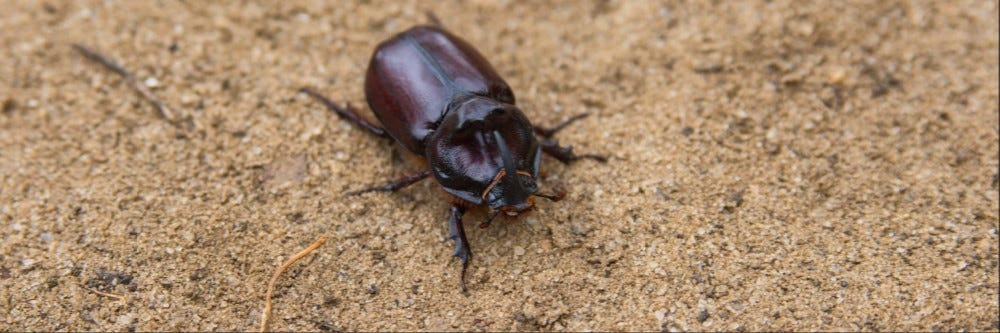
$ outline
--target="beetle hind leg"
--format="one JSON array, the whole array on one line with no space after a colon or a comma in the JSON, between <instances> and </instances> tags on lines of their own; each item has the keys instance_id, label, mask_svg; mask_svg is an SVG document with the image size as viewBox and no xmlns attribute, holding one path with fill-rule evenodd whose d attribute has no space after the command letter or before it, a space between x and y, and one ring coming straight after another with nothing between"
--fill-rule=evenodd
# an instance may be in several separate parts
<instances>
[{"instance_id":1,"label":"beetle hind leg","mask_svg":"<svg viewBox=\"0 0 1000 333\"><path fill-rule=\"evenodd\" d=\"M455 241L455 250L452 256L460 259L462 266L460 278L461 289L463 293L467 292L465 279L468 263L472 255L464 230L462 219L465 209L459 206L452 206L449 221L449 238Z\"/></svg>"},{"instance_id":2,"label":"beetle hind leg","mask_svg":"<svg viewBox=\"0 0 1000 333\"><path fill-rule=\"evenodd\" d=\"M352 109L349 105L346 107L342 107L333 102L321 94L309 88L301 88L300 92L304 93L323 103L327 108L333 111L343 118L377 136L385 138L390 138L387 132L382 128L371 123Z\"/></svg>"}]
</instances>

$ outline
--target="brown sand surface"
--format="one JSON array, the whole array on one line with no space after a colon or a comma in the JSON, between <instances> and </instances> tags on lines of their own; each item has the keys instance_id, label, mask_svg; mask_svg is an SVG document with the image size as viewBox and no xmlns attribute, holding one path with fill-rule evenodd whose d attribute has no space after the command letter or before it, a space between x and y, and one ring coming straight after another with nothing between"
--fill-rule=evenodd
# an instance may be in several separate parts
<instances>
[{"instance_id":1,"label":"brown sand surface","mask_svg":"<svg viewBox=\"0 0 1000 333\"><path fill-rule=\"evenodd\" d=\"M255 2L165 1L12 1L0 13L0 330L256 330L268 279L280 263L324 234L331 240L286 272L277 285L271 327L277 330L998 330L998 1L744 2L740 1L629 1ZM566 166L545 158L543 186L563 185L570 193L561 203L541 202L533 214L479 229L483 211L465 215L474 256L469 273L470 296L461 295L446 224L448 204L432 180L394 194L344 195L420 169L400 148L364 133L296 91L304 85L367 110L361 82L376 43L426 19L426 9L484 53L514 89L523 110L537 124L552 124L583 111L593 114L557 137L578 151L608 154L609 164L586 161ZM75 53L70 44L83 43L119 61L185 120L181 127L169 124L119 76Z\"/></svg>"}]
</instances>

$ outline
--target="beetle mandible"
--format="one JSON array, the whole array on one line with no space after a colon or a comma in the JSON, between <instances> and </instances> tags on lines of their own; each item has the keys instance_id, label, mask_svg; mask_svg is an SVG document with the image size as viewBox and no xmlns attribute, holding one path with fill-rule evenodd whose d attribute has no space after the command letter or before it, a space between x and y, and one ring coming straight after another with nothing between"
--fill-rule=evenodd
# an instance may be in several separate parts
<instances>
[{"instance_id":1,"label":"beetle mandible","mask_svg":"<svg viewBox=\"0 0 1000 333\"><path fill-rule=\"evenodd\" d=\"M605 162L604 156L589 154L573 154L571 147L562 147L551 136L572 122L584 117L586 113L575 116L551 128L534 127L516 105L512 90L480 53L462 39L436 26L415 26L379 44L370 60L365 79L365 93L368 104L383 127L368 121L348 106L341 107L313 90L304 87L301 91L315 98L342 117L377 136L393 139L412 153L424 158L428 165L427 170L401 178L386 185L368 188L348 193L354 195L374 191L393 192L432 176L440 186L452 199L449 222L449 236L455 243L454 256L462 260L461 288L466 291L465 274L472 253L464 231L462 216L468 208L486 206L490 217L479 226L486 227L500 212L513 217L534 207L533 196L558 201L565 195L565 191L541 192L536 184L543 152L565 163L584 158Z\"/></svg>"}]
</instances>

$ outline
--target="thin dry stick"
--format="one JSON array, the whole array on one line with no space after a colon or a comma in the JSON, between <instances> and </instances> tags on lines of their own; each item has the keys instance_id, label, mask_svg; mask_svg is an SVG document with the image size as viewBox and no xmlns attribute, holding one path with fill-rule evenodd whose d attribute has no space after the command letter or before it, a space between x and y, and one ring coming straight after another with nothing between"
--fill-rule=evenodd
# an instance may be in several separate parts
<instances>
[{"instance_id":1,"label":"thin dry stick","mask_svg":"<svg viewBox=\"0 0 1000 333\"><path fill-rule=\"evenodd\" d=\"M122 301L125 301L125 296L116 293L104 292L86 287L84 284L78 282L77 284L82 288L86 290L96 294L102 296L115 299Z\"/></svg>"},{"instance_id":2,"label":"thin dry stick","mask_svg":"<svg viewBox=\"0 0 1000 333\"><path fill-rule=\"evenodd\" d=\"M324 243L329 238L326 236L322 236L310 246L293 256L279 267L268 284L268 289L266 293L264 310L262 314L260 332L266 332L268 329L268 323L270 318L271 308L271 297L277 280L281 275L285 271L292 265L299 260L313 251Z\"/></svg>"},{"instance_id":3,"label":"thin dry stick","mask_svg":"<svg viewBox=\"0 0 1000 333\"><path fill-rule=\"evenodd\" d=\"M137 92L154 106L158 112L158 116L173 124L177 125L177 121L172 110L143 85L139 81L133 74L126 69L115 62L83 45L75 43L71 45L79 52L87 58L101 64L125 79L131 88Z\"/></svg>"}]
</instances>

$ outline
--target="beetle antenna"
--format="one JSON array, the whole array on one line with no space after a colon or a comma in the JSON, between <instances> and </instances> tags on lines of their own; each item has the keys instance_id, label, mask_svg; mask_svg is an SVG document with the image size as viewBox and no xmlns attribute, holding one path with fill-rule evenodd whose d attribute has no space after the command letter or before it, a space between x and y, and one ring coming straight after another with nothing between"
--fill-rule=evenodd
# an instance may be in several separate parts
<instances>
[{"instance_id":1,"label":"beetle antenna","mask_svg":"<svg viewBox=\"0 0 1000 333\"><path fill-rule=\"evenodd\" d=\"M489 216L487 220L483 222L478 226L481 228L485 228L489 227L492 221L495 217L499 215L500 211L498 210L497 210L490 216Z\"/></svg>"}]
</instances>

